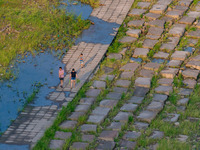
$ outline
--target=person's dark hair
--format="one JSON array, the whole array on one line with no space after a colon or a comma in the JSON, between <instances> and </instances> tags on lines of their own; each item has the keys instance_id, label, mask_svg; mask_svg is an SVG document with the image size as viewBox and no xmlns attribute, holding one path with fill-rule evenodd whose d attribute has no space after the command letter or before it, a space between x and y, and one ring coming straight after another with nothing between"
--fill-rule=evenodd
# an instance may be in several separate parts
<instances>
[{"instance_id":1,"label":"person's dark hair","mask_svg":"<svg viewBox=\"0 0 200 150\"><path fill-rule=\"evenodd\" d=\"M72 70L73 71L75 71L74 67Z\"/></svg>"},{"instance_id":2,"label":"person's dark hair","mask_svg":"<svg viewBox=\"0 0 200 150\"><path fill-rule=\"evenodd\" d=\"M59 69L62 69L62 67L59 67Z\"/></svg>"},{"instance_id":3,"label":"person's dark hair","mask_svg":"<svg viewBox=\"0 0 200 150\"><path fill-rule=\"evenodd\" d=\"M83 55L83 53L80 54Z\"/></svg>"}]
</instances>

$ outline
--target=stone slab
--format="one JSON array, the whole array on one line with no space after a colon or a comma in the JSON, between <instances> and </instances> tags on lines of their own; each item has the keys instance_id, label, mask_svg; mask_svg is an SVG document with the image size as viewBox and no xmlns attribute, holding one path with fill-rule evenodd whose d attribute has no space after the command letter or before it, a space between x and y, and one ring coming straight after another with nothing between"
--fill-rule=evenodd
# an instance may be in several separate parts
<instances>
[{"instance_id":1,"label":"stone slab","mask_svg":"<svg viewBox=\"0 0 200 150\"><path fill-rule=\"evenodd\" d=\"M186 67L194 69L200 70L200 61L189 61L186 65Z\"/></svg>"},{"instance_id":2,"label":"stone slab","mask_svg":"<svg viewBox=\"0 0 200 150\"><path fill-rule=\"evenodd\" d=\"M60 149L62 149L65 143L65 141L63 140L52 140L51 139L49 148L53 150Z\"/></svg>"},{"instance_id":3,"label":"stone slab","mask_svg":"<svg viewBox=\"0 0 200 150\"><path fill-rule=\"evenodd\" d=\"M123 126L126 124L122 122L112 122L108 128L106 129L117 131L121 131L122 126Z\"/></svg>"},{"instance_id":4,"label":"stone slab","mask_svg":"<svg viewBox=\"0 0 200 150\"><path fill-rule=\"evenodd\" d=\"M148 13L144 15L145 17L151 20L155 20L159 18L161 15L159 14L152 13Z\"/></svg>"},{"instance_id":5,"label":"stone slab","mask_svg":"<svg viewBox=\"0 0 200 150\"><path fill-rule=\"evenodd\" d=\"M154 94L153 99L153 101L157 101L160 102L165 103L166 99L167 101L168 96L167 95L159 94Z\"/></svg>"},{"instance_id":6,"label":"stone slab","mask_svg":"<svg viewBox=\"0 0 200 150\"><path fill-rule=\"evenodd\" d=\"M178 1L178 4L181 6L185 6L189 7L190 5L193 1L194 0L180 0L182 1Z\"/></svg>"},{"instance_id":7,"label":"stone slab","mask_svg":"<svg viewBox=\"0 0 200 150\"><path fill-rule=\"evenodd\" d=\"M151 62L146 64L143 66L144 69L156 71L159 69L160 65L159 63L155 63Z\"/></svg>"},{"instance_id":8,"label":"stone slab","mask_svg":"<svg viewBox=\"0 0 200 150\"><path fill-rule=\"evenodd\" d=\"M102 131L99 137L99 139L106 141L114 141L114 139L118 137L118 131L109 131L103 130L105 131Z\"/></svg>"},{"instance_id":9,"label":"stone slab","mask_svg":"<svg viewBox=\"0 0 200 150\"><path fill-rule=\"evenodd\" d=\"M157 114L157 112L150 111L144 110L146 111L142 111L139 115L138 117L137 115L137 119L141 120L142 121L150 123L156 116Z\"/></svg>"},{"instance_id":10,"label":"stone slab","mask_svg":"<svg viewBox=\"0 0 200 150\"><path fill-rule=\"evenodd\" d=\"M185 51L176 51L171 55L171 59L174 60L180 60L184 61L186 58L186 57L190 55L190 53Z\"/></svg>"},{"instance_id":11,"label":"stone slab","mask_svg":"<svg viewBox=\"0 0 200 150\"><path fill-rule=\"evenodd\" d=\"M129 88L118 87L114 87L113 90L113 92L122 93L127 93L128 89Z\"/></svg>"},{"instance_id":12,"label":"stone slab","mask_svg":"<svg viewBox=\"0 0 200 150\"><path fill-rule=\"evenodd\" d=\"M160 48L161 50L169 52L175 49L176 45L176 44L167 43L163 43Z\"/></svg>"},{"instance_id":13,"label":"stone slab","mask_svg":"<svg viewBox=\"0 0 200 150\"><path fill-rule=\"evenodd\" d=\"M120 69L121 71L125 71L128 72L129 71L134 72L139 66L139 64L137 63L127 63L127 64L121 67Z\"/></svg>"},{"instance_id":14,"label":"stone slab","mask_svg":"<svg viewBox=\"0 0 200 150\"><path fill-rule=\"evenodd\" d=\"M179 94L183 96L189 96L193 91L193 89L190 89L180 88L180 90Z\"/></svg>"},{"instance_id":15,"label":"stone slab","mask_svg":"<svg viewBox=\"0 0 200 150\"><path fill-rule=\"evenodd\" d=\"M153 13L160 14L164 13L167 8L167 5L160 4L156 4L154 5L153 5L149 12Z\"/></svg>"},{"instance_id":16,"label":"stone slab","mask_svg":"<svg viewBox=\"0 0 200 150\"><path fill-rule=\"evenodd\" d=\"M86 112L90 109L90 105L77 105L75 111L78 112Z\"/></svg>"},{"instance_id":17,"label":"stone slab","mask_svg":"<svg viewBox=\"0 0 200 150\"><path fill-rule=\"evenodd\" d=\"M130 104L125 104L119 109L122 111L133 112L137 109L138 105L136 104L132 104L128 103Z\"/></svg>"},{"instance_id":18,"label":"stone slab","mask_svg":"<svg viewBox=\"0 0 200 150\"><path fill-rule=\"evenodd\" d=\"M140 97L134 96L130 98L131 99L127 101L130 103L139 104L141 104L144 99L144 97Z\"/></svg>"},{"instance_id":19,"label":"stone slab","mask_svg":"<svg viewBox=\"0 0 200 150\"><path fill-rule=\"evenodd\" d=\"M128 29L128 32L127 30L126 35L133 37L138 38L141 33L141 30L139 29Z\"/></svg>"},{"instance_id":20,"label":"stone slab","mask_svg":"<svg viewBox=\"0 0 200 150\"><path fill-rule=\"evenodd\" d=\"M106 82L102 81L96 81L98 80L94 81L93 86L93 87L98 88L106 88Z\"/></svg>"},{"instance_id":21,"label":"stone slab","mask_svg":"<svg viewBox=\"0 0 200 150\"><path fill-rule=\"evenodd\" d=\"M72 120L77 121L79 118L80 117L86 114L84 113L86 112L73 112L68 118Z\"/></svg>"},{"instance_id":22,"label":"stone slab","mask_svg":"<svg viewBox=\"0 0 200 150\"><path fill-rule=\"evenodd\" d=\"M179 68L181 65L183 61L179 60L170 60L167 64L168 67L177 68Z\"/></svg>"},{"instance_id":23,"label":"stone slab","mask_svg":"<svg viewBox=\"0 0 200 150\"><path fill-rule=\"evenodd\" d=\"M140 122L135 122L133 126L138 130L144 130L148 128L149 126L149 124L148 123Z\"/></svg>"},{"instance_id":24,"label":"stone slab","mask_svg":"<svg viewBox=\"0 0 200 150\"><path fill-rule=\"evenodd\" d=\"M68 132L56 131L54 138L62 139L65 140L70 138L72 134L71 132Z\"/></svg>"},{"instance_id":25,"label":"stone slab","mask_svg":"<svg viewBox=\"0 0 200 150\"><path fill-rule=\"evenodd\" d=\"M118 81L114 84L117 86L124 87L129 87L129 86L131 83L131 81L127 80L116 80Z\"/></svg>"},{"instance_id":26,"label":"stone slab","mask_svg":"<svg viewBox=\"0 0 200 150\"><path fill-rule=\"evenodd\" d=\"M141 97L145 97L148 92L149 92L149 88L141 87L136 86L133 94L135 96Z\"/></svg>"},{"instance_id":27,"label":"stone slab","mask_svg":"<svg viewBox=\"0 0 200 150\"><path fill-rule=\"evenodd\" d=\"M100 78L100 80L106 81L107 80L111 81L116 77L113 75L102 75Z\"/></svg>"},{"instance_id":28,"label":"stone slab","mask_svg":"<svg viewBox=\"0 0 200 150\"><path fill-rule=\"evenodd\" d=\"M89 143L81 142L75 142L71 145L73 146L70 146L69 150L86 150L89 145Z\"/></svg>"},{"instance_id":29,"label":"stone slab","mask_svg":"<svg viewBox=\"0 0 200 150\"><path fill-rule=\"evenodd\" d=\"M146 48L154 49L152 48L154 47L157 42L158 44L158 40L145 39L143 43L143 47Z\"/></svg>"},{"instance_id":30,"label":"stone slab","mask_svg":"<svg viewBox=\"0 0 200 150\"><path fill-rule=\"evenodd\" d=\"M109 99L116 100L120 100L122 95L121 93L115 92L111 92L109 93L108 93L106 97Z\"/></svg>"},{"instance_id":31,"label":"stone slab","mask_svg":"<svg viewBox=\"0 0 200 150\"><path fill-rule=\"evenodd\" d=\"M87 122L97 124L99 124L103 122L105 118L105 116L95 115L90 115L87 121Z\"/></svg>"},{"instance_id":32,"label":"stone slab","mask_svg":"<svg viewBox=\"0 0 200 150\"><path fill-rule=\"evenodd\" d=\"M134 72L122 72L120 76L121 79L131 79L134 74Z\"/></svg>"},{"instance_id":33,"label":"stone slab","mask_svg":"<svg viewBox=\"0 0 200 150\"><path fill-rule=\"evenodd\" d=\"M102 100L100 103L100 107L104 107L112 109L117 105L118 101L119 100Z\"/></svg>"},{"instance_id":34,"label":"stone slab","mask_svg":"<svg viewBox=\"0 0 200 150\"><path fill-rule=\"evenodd\" d=\"M62 123L61 124L59 127L62 129L74 129L77 123L77 121L73 121L67 120Z\"/></svg>"},{"instance_id":35,"label":"stone slab","mask_svg":"<svg viewBox=\"0 0 200 150\"><path fill-rule=\"evenodd\" d=\"M135 149L135 148L137 144L136 142L124 140L121 140L120 143L120 148L121 150L126 149L131 149L129 150L134 149Z\"/></svg>"},{"instance_id":36,"label":"stone slab","mask_svg":"<svg viewBox=\"0 0 200 150\"><path fill-rule=\"evenodd\" d=\"M174 89L170 86L157 86L159 87L155 88L155 92L161 94L169 95L173 90Z\"/></svg>"},{"instance_id":37,"label":"stone slab","mask_svg":"<svg viewBox=\"0 0 200 150\"><path fill-rule=\"evenodd\" d=\"M160 52L156 53L153 57L153 58L157 58L166 59L168 58L169 54L164 52Z\"/></svg>"},{"instance_id":38,"label":"stone slab","mask_svg":"<svg viewBox=\"0 0 200 150\"><path fill-rule=\"evenodd\" d=\"M139 27L143 26L143 25L145 21L143 20L132 20L134 21L130 21L127 25L130 27Z\"/></svg>"},{"instance_id":39,"label":"stone slab","mask_svg":"<svg viewBox=\"0 0 200 150\"><path fill-rule=\"evenodd\" d=\"M189 98L184 98L179 100L178 99L177 105L183 105L184 106L188 104Z\"/></svg>"},{"instance_id":40,"label":"stone slab","mask_svg":"<svg viewBox=\"0 0 200 150\"><path fill-rule=\"evenodd\" d=\"M164 28L165 22L165 20L161 20L157 19L158 20L153 20L147 23L147 25L151 26L156 27Z\"/></svg>"},{"instance_id":41,"label":"stone slab","mask_svg":"<svg viewBox=\"0 0 200 150\"><path fill-rule=\"evenodd\" d=\"M160 112L163 108L163 103L161 102L152 101L147 107L147 110L155 112Z\"/></svg>"},{"instance_id":42,"label":"stone slab","mask_svg":"<svg viewBox=\"0 0 200 150\"><path fill-rule=\"evenodd\" d=\"M109 74L109 73L113 72L114 69L110 67L105 66L101 69L103 70L105 74Z\"/></svg>"},{"instance_id":43,"label":"stone slab","mask_svg":"<svg viewBox=\"0 0 200 150\"><path fill-rule=\"evenodd\" d=\"M134 51L134 53L132 57L147 57L148 52L149 54L149 49L147 48L136 48Z\"/></svg>"},{"instance_id":44,"label":"stone slab","mask_svg":"<svg viewBox=\"0 0 200 150\"><path fill-rule=\"evenodd\" d=\"M149 2L138 2L137 5L138 7L143 8L141 9L148 8L149 7L151 3Z\"/></svg>"},{"instance_id":45,"label":"stone slab","mask_svg":"<svg viewBox=\"0 0 200 150\"><path fill-rule=\"evenodd\" d=\"M196 80L190 79L185 79L183 82L185 87L186 86L188 88L194 89L196 85L197 81L196 83Z\"/></svg>"},{"instance_id":46,"label":"stone slab","mask_svg":"<svg viewBox=\"0 0 200 150\"><path fill-rule=\"evenodd\" d=\"M171 4L172 0L158 0L157 3L158 4L168 5Z\"/></svg>"},{"instance_id":47,"label":"stone slab","mask_svg":"<svg viewBox=\"0 0 200 150\"><path fill-rule=\"evenodd\" d=\"M135 140L141 136L141 133L139 132L134 131L130 131L126 133L125 134L123 137L124 140Z\"/></svg>"},{"instance_id":48,"label":"stone slab","mask_svg":"<svg viewBox=\"0 0 200 150\"><path fill-rule=\"evenodd\" d=\"M160 139L164 137L164 133L161 131L153 131L152 135L149 137L152 139Z\"/></svg>"},{"instance_id":49,"label":"stone slab","mask_svg":"<svg viewBox=\"0 0 200 150\"><path fill-rule=\"evenodd\" d=\"M82 141L91 143L95 138L95 136L93 135L84 134L83 136L82 134Z\"/></svg>"},{"instance_id":50,"label":"stone slab","mask_svg":"<svg viewBox=\"0 0 200 150\"><path fill-rule=\"evenodd\" d=\"M173 27L169 30L169 34L173 36L177 36L180 37L184 34L186 25L182 24L177 24L173 25Z\"/></svg>"},{"instance_id":51,"label":"stone slab","mask_svg":"<svg viewBox=\"0 0 200 150\"><path fill-rule=\"evenodd\" d=\"M150 88L151 84L151 78L138 77L135 81L135 86L143 87Z\"/></svg>"},{"instance_id":52,"label":"stone slab","mask_svg":"<svg viewBox=\"0 0 200 150\"><path fill-rule=\"evenodd\" d=\"M97 107L92 111L92 115L98 115L107 116L110 110L110 108L102 107Z\"/></svg>"},{"instance_id":53,"label":"stone slab","mask_svg":"<svg viewBox=\"0 0 200 150\"><path fill-rule=\"evenodd\" d=\"M165 86L172 86L173 80L174 79L162 78L158 80L158 84Z\"/></svg>"},{"instance_id":54,"label":"stone slab","mask_svg":"<svg viewBox=\"0 0 200 150\"><path fill-rule=\"evenodd\" d=\"M155 71L151 70L142 69L139 73L140 76L147 78L152 78L154 74L154 72Z\"/></svg>"},{"instance_id":55,"label":"stone slab","mask_svg":"<svg viewBox=\"0 0 200 150\"><path fill-rule=\"evenodd\" d=\"M182 17L179 21L179 23L190 25L192 25L195 20L195 18L186 16Z\"/></svg>"},{"instance_id":56,"label":"stone slab","mask_svg":"<svg viewBox=\"0 0 200 150\"><path fill-rule=\"evenodd\" d=\"M119 112L114 118L115 121L124 122L126 122L124 123L128 122L129 116L132 116L131 113L125 112Z\"/></svg>"},{"instance_id":57,"label":"stone slab","mask_svg":"<svg viewBox=\"0 0 200 150\"><path fill-rule=\"evenodd\" d=\"M170 17L174 19L179 19L183 14L183 12L181 11L171 10L173 11L168 11L166 14L167 17Z\"/></svg>"},{"instance_id":58,"label":"stone slab","mask_svg":"<svg viewBox=\"0 0 200 150\"><path fill-rule=\"evenodd\" d=\"M127 36L124 37L118 41L121 43L125 44L128 43L126 44L134 43L137 39L138 38Z\"/></svg>"},{"instance_id":59,"label":"stone slab","mask_svg":"<svg viewBox=\"0 0 200 150\"><path fill-rule=\"evenodd\" d=\"M132 9L130 13L129 12L129 16L139 16L145 13L147 11L143 9Z\"/></svg>"},{"instance_id":60,"label":"stone slab","mask_svg":"<svg viewBox=\"0 0 200 150\"><path fill-rule=\"evenodd\" d=\"M161 71L161 76L165 78L173 79L176 75L178 73L179 69L175 68L167 68Z\"/></svg>"},{"instance_id":61,"label":"stone slab","mask_svg":"<svg viewBox=\"0 0 200 150\"><path fill-rule=\"evenodd\" d=\"M178 135L180 136L176 139L179 140L181 142L186 143L186 142L188 138L188 136L186 135Z\"/></svg>"},{"instance_id":62,"label":"stone slab","mask_svg":"<svg viewBox=\"0 0 200 150\"><path fill-rule=\"evenodd\" d=\"M180 11L184 12L188 10L188 7L186 6L182 6L176 5L178 6L174 6L176 7L172 10Z\"/></svg>"},{"instance_id":63,"label":"stone slab","mask_svg":"<svg viewBox=\"0 0 200 150\"><path fill-rule=\"evenodd\" d=\"M86 92L86 96L89 97L96 97L100 94L101 90L99 89L90 89Z\"/></svg>"},{"instance_id":64,"label":"stone slab","mask_svg":"<svg viewBox=\"0 0 200 150\"><path fill-rule=\"evenodd\" d=\"M114 149L115 145L115 142L111 141L100 141L99 145L96 147L96 150L110 150Z\"/></svg>"},{"instance_id":65,"label":"stone slab","mask_svg":"<svg viewBox=\"0 0 200 150\"><path fill-rule=\"evenodd\" d=\"M153 40L158 40L160 37L161 36L148 34L147 33L146 38Z\"/></svg>"},{"instance_id":66,"label":"stone slab","mask_svg":"<svg viewBox=\"0 0 200 150\"><path fill-rule=\"evenodd\" d=\"M164 121L171 122L177 122L180 115L181 114L177 114L169 113L168 115L167 113L167 118L164 119Z\"/></svg>"},{"instance_id":67,"label":"stone slab","mask_svg":"<svg viewBox=\"0 0 200 150\"><path fill-rule=\"evenodd\" d=\"M82 132L96 132L97 126L97 125L88 124L84 124L80 127Z\"/></svg>"},{"instance_id":68,"label":"stone slab","mask_svg":"<svg viewBox=\"0 0 200 150\"><path fill-rule=\"evenodd\" d=\"M194 11L190 11L186 14L190 17L196 18L200 17L200 12Z\"/></svg>"},{"instance_id":69,"label":"stone slab","mask_svg":"<svg viewBox=\"0 0 200 150\"><path fill-rule=\"evenodd\" d=\"M162 28L154 27L150 27L147 34L154 35L161 36L161 34L162 34L164 30Z\"/></svg>"},{"instance_id":70,"label":"stone slab","mask_svg":"<svg viewBox=\"0 0 200 150\"><path fill-rule=\"evenodd\" d=\"M94 103L95 99L93 98L81 98L80 102L79 103L83 105L92 105Z\"/></svg>"},{"instance_id":71,"label":"stone slab","mask_svg":"<svg viewBox=\"0 0 200 150\"><path fill-rule=\"evenodd\" d=\"M109 56L108 54L107 58L112 59L118 60L122 59L122 55L117 53L109 53Z\"/></svg>"},{"instance_id":72,"label":"stone slab","mask_svg":"<svg viewBox=\"0 0 200 150\"><path fill-rule=\"evenodd\" d=\"M187 34L188 37L195 38L200 38L200 30L198 28L196 31L192 31Z\"/></svg>"}]
</instances>

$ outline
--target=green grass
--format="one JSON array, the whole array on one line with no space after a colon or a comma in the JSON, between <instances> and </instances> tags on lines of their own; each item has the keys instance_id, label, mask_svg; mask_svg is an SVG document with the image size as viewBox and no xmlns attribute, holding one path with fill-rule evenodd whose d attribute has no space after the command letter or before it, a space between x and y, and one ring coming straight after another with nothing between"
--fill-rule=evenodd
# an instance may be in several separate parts
<instances>
[{"instance_id":1,"label":"green grass","mask_svg":"<svg viewBox=\"0 0 200 150\"><path fill-rule=\"evenodd\" d=\"M86 84L81 88L81 89L73 100L66 106L68 107L63 107L63 108L58 115L52 126L46 130L44 136L41 138L33 149L33 150L37 150L42 149L40 150L45 150L49 149L49 143L52 138L53 140L56 131L60 130L59 127L60 123L62 123L65 119L66 121L66 117L70 115L75 109L78 103L81 98L85 97L85 93L89 87L90 86L90 82ZM73 134L70 141L66 141L65 147L69 147L67 146L69 145L71 140L75 140L77 137ZM79 119L79 124L83 122L85 120L85 116L84 116Z\"/></svg>"},{"instance_id":2,"label":"green grass","mask_svg":"<svg viewBox=\"0 0 200 150\"><path fill-rule=\"evenodd\" d=\"M9 78L11 75L9 65L18 55L22 55L22 57L28 52L34 54L35 50L38 51L43 51L48 48L56 50L65 49L69 49L74 43L73 39L79 35L83 29L89 28L90 23L87 19L87 21L82 20L80 16L76 17L70 14L66 15L65 11L55 8L53 8L53 4L56 7L59 5L58 0L53 0L50 2L47 0L42 0L35 3L32 1L27 1L15 0L16 1L10 0L6 1L2 0L0 2L0 17L1 19L0 24L0 28L3 32L0 32L0 76L5 79Z\"/></svg>"},{"instance_id":3,"label":"green grass","mask_svg":"<svg viewBox=\"0 0 200 150\"><path fill-rule=\"evenodd\" d=\"M101 5L99 0L78 0L81 1L83 3L89 4L90 5L95 8L96 7L100 6Z\"/></svg>"}]
</instances>

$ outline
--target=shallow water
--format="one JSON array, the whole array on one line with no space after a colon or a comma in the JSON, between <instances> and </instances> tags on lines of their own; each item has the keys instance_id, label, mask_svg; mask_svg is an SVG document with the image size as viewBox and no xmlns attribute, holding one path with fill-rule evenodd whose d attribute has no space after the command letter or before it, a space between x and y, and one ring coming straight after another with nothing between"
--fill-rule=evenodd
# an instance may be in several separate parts
<instances>
[{"instance_id":1,"label":"shallow water","mask_svg":"<svg viewBox=\"0 0 200 150\"><path fill-rule=\"evenodd\" d=\"M39 92L34 100L34 102L28 105L37 106L45 106L47 105L58 104L54 102L46 99L46 96L51 92L55 90L50 88L49 87L58 85L59 81L58 76L58 67L65 65L61 63L61 60L54 56L50 52L46 52L40 54L35 57L34 58L31 54L24 59L25 63L17 63L14 67L16 72L19 72L15 81L10 80L0 84L0 128L1 132L4 132L10 124L11 120L15 120L17 118L19 110L23 107L26 100L25 97L31 94L33 90L33 86L31 86L37 82L41 82L44 86L41 87ZM94 24L88 29L83 31L83 32L76 41L76 44L83 41L83 42L92 43L110 44L115 36L109 34L115 32L114 28L118 28L120 25L113 23L109 23L99 19L95 17L91 17L92 8L88 5L81 4L79 1L77 5L72 5L66 0L64 1L69 5L61 5L60 8L65 8L67 12L72 12L77 15L81 14L83 19L90 19ZM21 146L17 145L12 145L0 144L0 150L14 149L19 150L17 149L24 150L29 149L26 144ZM69 93L66 93L67 96ZM52 53L55 54L55 52Z\"/></svg>"},{"instance_id":2,"label":"shallow water","mask_svg":"<svg viewBox=\"0 0 200 150\"><path fill-rule=\"evenodd\" d=\"M51 92L55 90L48 88L52 86L56 86L59 82L58 75L58 67L64 67L65 65L61 63L61 61L58 57L54 56L55 52L44 52L46 53L41 53L35 57L29 55L20 61L22 63L16 63L14 67L14 71L16 75L16 80L11 79L11 80L0 83L0 132L4 132L10 124L12 120L16 119L18 115L20 110L22 109L27 98L32 93L34 88L34 84L39 82L43 84L33 103L29 105L36 106L43 106L55 104L55 103L51 101L46 99L46 96ZM88 19L89 16L93 9L88 5L81 4L80 2L76 5L72 5L66 0L65 1L69 5L61 5L61 8L65 8L67 12L71 12L77 15L82 15L84 19ZM21 61L26 61L24 63Z\"/></svg>"}]
</instances>

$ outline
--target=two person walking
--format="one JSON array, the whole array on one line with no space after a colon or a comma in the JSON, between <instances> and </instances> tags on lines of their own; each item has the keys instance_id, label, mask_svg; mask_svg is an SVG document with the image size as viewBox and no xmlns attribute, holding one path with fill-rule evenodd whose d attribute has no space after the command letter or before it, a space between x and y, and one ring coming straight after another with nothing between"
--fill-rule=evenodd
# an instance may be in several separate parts
<instances>
[{"instance_id":1,"label":"two person walking","mask_svg":"<svg viewBox=\"0 0 200 150\"><path fill-rule=\"evenodd\" d=\"M71 86L71 90L74 84L74 88L75 88L76 80L76 78L78 78L77 74L74 68L73 68L70 74ZM60 83L60 87L63 88L64 75L64 71L61 66L60 68L59 66L59 75ZM83 55L82 52L80 56L79 55L80 61L81 68L85 67L84 66Z\"/></svg>"}]
</instances>

